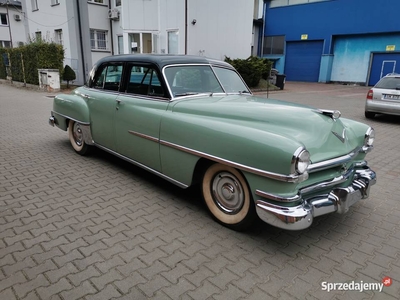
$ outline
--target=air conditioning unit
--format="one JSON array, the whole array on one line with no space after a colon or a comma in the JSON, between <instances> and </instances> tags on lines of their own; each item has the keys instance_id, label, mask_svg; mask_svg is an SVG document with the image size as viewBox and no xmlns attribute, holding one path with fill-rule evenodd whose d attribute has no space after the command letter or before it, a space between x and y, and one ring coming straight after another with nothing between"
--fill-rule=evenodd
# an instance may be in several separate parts
<instances>
[{"instance_id":1,"label":"air conditioning unit","mask_svg":"<svg viewBox=\"0 0 400 300\"><path fill-rule=\"evenodd\" d=\"M114 9L110 9L108 12L108 18L112 20L118 20L119 18L119 10L115 8Z\"/></svg>"},{"instance_id":2,"label":"air conditioning unit","mask_svg":"<svg viewBox=\"0 0 400 300\"><path fill-rule=\"evenodd\" d=\"M14 20L17 21L21 21L21 16L18 14L14 14Z\"/></svg>"}]
</instances>

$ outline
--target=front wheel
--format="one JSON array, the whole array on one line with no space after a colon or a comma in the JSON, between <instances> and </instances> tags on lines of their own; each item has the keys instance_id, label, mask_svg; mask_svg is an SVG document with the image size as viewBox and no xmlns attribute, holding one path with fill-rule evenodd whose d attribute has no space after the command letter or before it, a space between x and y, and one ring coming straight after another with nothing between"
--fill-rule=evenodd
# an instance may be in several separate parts
<instances>
[{"instance_id":1,"label":"front wheel","mask_svg":"<svg viewBox=\"0 0 400 300\"><path fill-rule=\"evenodd\" d=\"M81 155L86 155L90 153L91 147L87 145L84 141L84 137L82 129L80 124L70 119L68 127L69 139L71 144L73 148L77 153Z\"/></svg>"},{"instance_id":2,"label":"front wheel","mask_svg":"<svg viewBox=\"0 0 400 300\"><path fill-rule=\"evenodd\" d=\"M220 164L213 164L205 172L202 183L202 193L206 204L211 214L217 221L225 226L235 230L246 230L256 219L255 207L246 182L243 176L236 169Z\"/></svg>"}]
</instances>

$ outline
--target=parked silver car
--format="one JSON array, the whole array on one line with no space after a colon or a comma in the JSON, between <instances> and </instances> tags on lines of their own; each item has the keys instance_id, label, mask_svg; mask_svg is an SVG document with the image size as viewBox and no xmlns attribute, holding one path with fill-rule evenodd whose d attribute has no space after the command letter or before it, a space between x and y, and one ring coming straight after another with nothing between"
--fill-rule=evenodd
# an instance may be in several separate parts
<instances>
[{"instance_id":1,"label":"parked silver car","mask_svg":"<svg viewBox=\"0 0 400 300\"><path fill-rule=\"evenodd\" d=\"M395 115L400 115L400 74L393 73L387 75L380 80L375 86L368 91L366 99L365 110L365 118L374 118L377 113Z\"/></svg>"}]
</instances>

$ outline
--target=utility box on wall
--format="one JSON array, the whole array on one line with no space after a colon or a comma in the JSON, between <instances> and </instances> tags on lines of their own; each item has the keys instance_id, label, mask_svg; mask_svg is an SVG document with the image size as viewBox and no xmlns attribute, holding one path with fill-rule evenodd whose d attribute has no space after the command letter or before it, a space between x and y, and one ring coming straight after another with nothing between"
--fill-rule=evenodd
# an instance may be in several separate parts
<instances>
[{"instance_id":1,"label":"utility box on wall","mask_svg":"<svg viewBox=\"0 0 400 300\"><path fill-rule=\"evenodd\" d=\"M59 70L57 69L38 69L39 83L39 88L47 90L49 92L55 92L60 90L60 79Z\"/></svg>"}]
</instances>

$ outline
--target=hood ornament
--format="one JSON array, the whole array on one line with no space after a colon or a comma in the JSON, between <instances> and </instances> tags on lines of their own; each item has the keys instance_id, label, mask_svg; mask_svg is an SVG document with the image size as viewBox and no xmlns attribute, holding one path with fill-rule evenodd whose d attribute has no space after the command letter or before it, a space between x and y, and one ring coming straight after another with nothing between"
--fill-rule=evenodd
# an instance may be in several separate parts
<instances>
[{"instance_id":1,"label":"hood ornament","mask_svg":"<svg viewBox=\"0 0 400 300\"><path fill-rule=\"evenodd\" d=\"M336 132L332 131L333 134L343 143L345 142L346 138L346 130L344 127L342 134L343 135L340 135Z\"/></svg>"},{"instance_id":2,"label":"hood ornament","mask_svg":"<svg viewBox=\"0 0 400 300\"><path fill-rule=\"evenodd\" d=\"M313 111L330 117L334 120L335 120L341 117L341 112L337 110L329 110L321 109L317 109Z\"/></svg>"}]
</instances>

